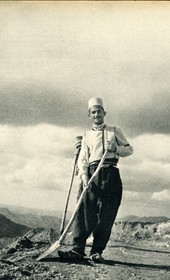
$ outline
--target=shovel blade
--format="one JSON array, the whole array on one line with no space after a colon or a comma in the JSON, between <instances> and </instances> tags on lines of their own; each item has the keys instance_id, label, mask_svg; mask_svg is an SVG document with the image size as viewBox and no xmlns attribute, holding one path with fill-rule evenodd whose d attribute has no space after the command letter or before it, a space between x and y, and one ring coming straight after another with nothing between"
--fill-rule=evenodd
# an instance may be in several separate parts
<instances>
[{"instance_id":1,"label":"shovel blade","mask_svg":"<svg viewBox=\"0 0 170 280\"><path fill-rule=\"evenodd\" d=\"M37 261L39 261L47 256L59 248L61 245L59 241L57 241L53 244L44 252L37 258Z\"/></svg>"}]
</instances>

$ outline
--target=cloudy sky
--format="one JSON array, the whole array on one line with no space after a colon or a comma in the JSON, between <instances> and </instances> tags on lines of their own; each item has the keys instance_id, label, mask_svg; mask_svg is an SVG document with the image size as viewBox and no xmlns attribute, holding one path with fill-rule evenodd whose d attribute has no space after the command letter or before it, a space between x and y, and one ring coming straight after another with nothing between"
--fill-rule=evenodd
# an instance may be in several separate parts
<instances>
[{"instance_id":1,"label":"cloudy sky","mask_svg":"<svg viewBox=\"0 0 170 280\"><path fill-rule=\"evenodd\" d=\"M141 216L162 215L169 216L170 191L169 184L170 151L168 145L170 141L169 117L170 85L169 81L170 69L170 3L166 2L66 2L7 2L0 2L0 154L0 186L1 190L0 204L23 206L33 208L52 210L63 210L64 205L70 182L74 157L74 137L82 134L92 125L87 116L87 103L89 98L93 96L99 96L103 99L107 113L106 122L111 125L121 127L135 151L131 157L121 159L119 166L121 171L124 188L124 194L119 216L133 214ZM75 200L79 180L75 178L70 206L70 210L75 207Z\"/></svg>"}]
</instances>

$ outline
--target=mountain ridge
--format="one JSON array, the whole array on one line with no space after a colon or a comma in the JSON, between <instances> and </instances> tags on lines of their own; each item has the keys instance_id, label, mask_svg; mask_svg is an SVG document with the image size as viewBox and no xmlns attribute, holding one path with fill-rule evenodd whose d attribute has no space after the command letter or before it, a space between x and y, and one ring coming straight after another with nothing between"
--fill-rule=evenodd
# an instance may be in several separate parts
<instances>
[{"instance_id":1,"label":"mountain ridge","mask_svg":"<svg viewBox=\"0 0 170 280\"><path fill-rule=\"evenodd\" d=\"M149 223L153 224L154 223L167 222L170 218L163 216L145 216L141 217L134 215L127 215L127 216L120 218L116 219L116 222L128 222L135 223L133 222L138 223L138 222L141 223Z\"/></svg>"},{"instance_id":2,"label":"mountain ridge","mask_svg":"<svg viewBox=\"0 0 170 280\"><path fill-rule=\"evenodd\" d=\"M5 207L1 207L0 210L0 214L4 215L7 219L9 219L13 222L17 223L22 224L31 228L43 227L47 228L52 227L56 229L59 229L60 227L61 219L55 216L51 216L33 213L19 213L11 211L7 208Z\"/></svg>"},{"instance_id":3,"label":"mountain ridge","mask_svg":"<svg viewBox=\"0 0 170 280\"><path fill-rule=\"evenodd\" d=\"M22 224L16 223L5 217L4 215L0 214L0 238L7 237L8 237L12 238L21 236L30 230L31 228L27 226Z\"/></svg>"}]
</instances>

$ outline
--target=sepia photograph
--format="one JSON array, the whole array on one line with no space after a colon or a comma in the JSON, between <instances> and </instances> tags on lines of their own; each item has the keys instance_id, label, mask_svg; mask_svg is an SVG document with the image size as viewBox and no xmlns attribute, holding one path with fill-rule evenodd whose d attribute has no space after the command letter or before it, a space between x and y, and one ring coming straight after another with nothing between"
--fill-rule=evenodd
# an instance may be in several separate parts
<instances>
[{"instance_id":1,"label":"sepia photograph","mask_svg":"<svg viewBox=\"0 0 170 280\"><path fill-rule=\"evenodd\" d=\"M170 183L170 109L170 5L169 1L0 1L0 182L0 280L61 280L113 280L170 280Z\"/></svg>"}]
</instances>

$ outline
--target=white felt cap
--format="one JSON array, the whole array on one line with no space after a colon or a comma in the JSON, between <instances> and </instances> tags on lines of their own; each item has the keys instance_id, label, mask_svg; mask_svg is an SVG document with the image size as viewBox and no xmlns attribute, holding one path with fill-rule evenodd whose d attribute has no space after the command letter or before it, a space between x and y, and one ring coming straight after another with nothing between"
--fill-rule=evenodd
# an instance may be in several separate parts
<instances>
[{"instance_id":1,"label":"white felt cap","mask_svg":"<svg viewBox=\"0 0 170 280\"><path fill-rule=\"evenodd\" d=\"M88 104L88 110L93 106L97 105L102 107L103 108L104 108L102 99L98 97L93 97L89 99Z\"/></svg>"}]
</instances>

